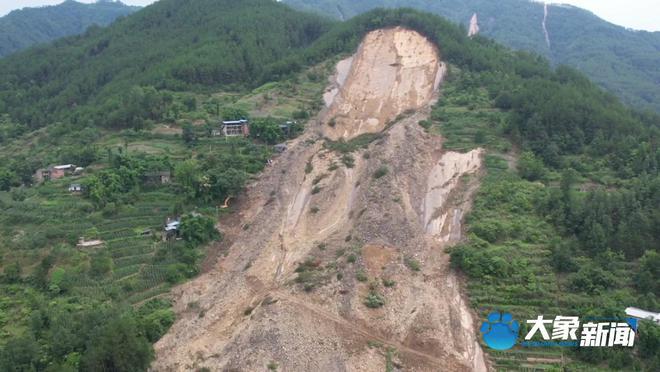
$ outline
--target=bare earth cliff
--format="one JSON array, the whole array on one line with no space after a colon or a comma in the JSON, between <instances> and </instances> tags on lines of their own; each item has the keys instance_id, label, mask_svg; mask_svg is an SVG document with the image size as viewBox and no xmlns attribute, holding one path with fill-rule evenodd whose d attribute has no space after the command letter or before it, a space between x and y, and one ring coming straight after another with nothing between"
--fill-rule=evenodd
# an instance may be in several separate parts
<instances>
[{"instance_id":1,"label":"bare earth cliff","mask_svg":"<svg viewBox=\"0 0 660 372\"><path fill-rule=\"evenodd\" d=\"M399 28L375 31L367 35L355 56L339 63L334 79L324 98L328 107L270 168L249 188L232 226L221 226L232 245L211 271L175 290L177 322L156 345L157 359L151 368L156 371L188 371L205 367L213 371L267 371L269 365L280 371L385 371L387 367L403 371L486 371L486 365L471 313L462 297L457 276L451 269L444 249L461 238L461 222L477 183L475 175L481 170L481 151L464 154L442 151L441 139L427 134L417 122L427 118L445 70L435 47L417 32ZM334 140L353 138L364 133L380 133L380 137L353 154L353 168L342 155L323 146L323 136ZM368 308L364 299L371 293L378 293L386 302L382 307Z\"/></svg>"}]
</instances>

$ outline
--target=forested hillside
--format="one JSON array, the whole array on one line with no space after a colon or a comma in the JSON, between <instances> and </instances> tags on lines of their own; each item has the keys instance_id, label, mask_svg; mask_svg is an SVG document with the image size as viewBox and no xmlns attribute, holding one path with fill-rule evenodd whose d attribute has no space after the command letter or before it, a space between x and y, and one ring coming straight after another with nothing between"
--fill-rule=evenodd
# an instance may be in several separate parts
<instances>
[{"instance_id":1,"label":"forested hillside","mask_svg":"<svg viewBox=\"0 0 660 372\"><path fill-rule=\"evenodd\" d=\"M100 126L118 128L139 128L144 119L159 120L163 109L139 107L146 99L159 99L155 96L142 99L133 87L153 86L157 89L184 90L201 90L220 86L249 87L276 77L282 72L288 72L290 66L280 66L277 62L311 43L329 28L330 23L316 16L290 12L287 7L271 2L249 0L240 2L203 0L191 2L175 0L164 0L131 17L120 20L106 29L91 29L83 35L60 40L51 45L34 48L0 61L0 111L7 112L21 123L35 129L50 121L67 119L81 127L91 122Z\"/></svg>"},{"instance_id":2,"label":"forested hillside","mask_svg":"<svg viewBox=\"0 0 660 372\"><path fill-rule=\"evenodd\" d=\"M463 25L468 25L473 13L478 15L480 34L490 37L505 45L516 49L532 51L544 56L554 64L566 64L584 73L595 82L620 97L624 102L643 109L650 109L660 113L660 89L657 83L660 78L658 66L660 62L660 32L633 31L609 23L584 10L570 6L549 5L546 23L549 43L546 42L542 22L544 18L543 4L526 0L502 0L498 1L480 0L375 0L357 1L335 0L283 0L296 8L324 14L336 19L346 19L377 7L409 7L438 14Z\"/></svg>"},{"instance_id":3,"label":"forested hillside","mask_svg":"<svg viewBox=\"0 0 660 372\"><path fill-rule=\"evenodd\" d=\"M175 319L167 295L173 286L198 274L206 256L205 244L223 239L214 223L231 209L220 208L229 196L236 196L248 180L262 170L272 156L271 145L296 134L310 113L317 111L328 70L323 66L303 66L299 52L330 28L331 23L316 16L299 13L271 1L202 1L164 0L105 29L94 28L83 34L21 52L1 60L0 139L0 233L5 238L0 244L0 370L40 370L123 371L146 370L153 358L152 343L158 340ZM213 134L219 130L219 121L249 118L252 123L251 138L227 138ZM75 164L85 170L56 180L37 183L35 170L59 164ZM168 237L163 228L166 221L180 218L178 238ZM294 119L299 122L284 133L278 125ZM292 67L279 68L276 62L289 57ZM70 185L78 185L80 191L69 191Z\"/></svg>"},{"instance_id":4,"label":"forested hillside","mask_svg":"<svg viewBox=\"0 0 660 372\"><path fill-rule=\"evenodd\" d=\"M447 84L430 120L419 125L447 138L446 147L457 150L486 147L487 173L468 222L469 240L452 250L452 262L469 276L468 293L478 314L507 309L518 317L539 315L622 316L625 306L659 308L660 186L659 116L634 111L569 67L554 68L543 57L509 50L484 37L468 38L463 29L435 15L411 10L375 10L340 23L297 12L270 0L163 0L111 25L0 59L0 231L5 238L0 244L0 370L144 371L153 358L152 344L166 332L174 317L166 297L170 287L199 273L205 255L204 244L221 238L214 226L226 197L238 195L247 181L258 174L272 156L270 145L286 139L277 124L293 119L303 121L318 112L327 77L337 60L354 50L367 31L400 25L418 31L439 47L441 57L450 66ZM660 368L660 333L644 325L634 351L566 350L558 365L619 370L629 364L652 372ZM84 165L84 174L33 185L33 172L50 164ZM254 123L250 138L225 138L212 135L220 120L250 117ZM163 241L160 235L165 218L182 215L181 240ZM144 179L163 171L172 172L173 183L149 185ZM105 242L98 250L77 247L79 238ZM66 188L79 182L86 190L75 195ZM511 363L510 354L492 355L503 363ZM350 141L336 146L359 146Z\"/></svg>"},{"instance_id":5,"label":"forested hillside","mask_svg":"<svg viewBox=\"0 0 660 372\"><path fill-rule=\"evenodd\" d=\"M67 0L60 5L37 8L28 8L14 11L0 19L0 58L36 44L45 43L62 37L80 34L92 25L107 26L119 17L125 16L137 11L140 7L127 6L120 2L108 1L102 1L92 4L84 4L71 0Z\"/></svg>"}]
</instances>

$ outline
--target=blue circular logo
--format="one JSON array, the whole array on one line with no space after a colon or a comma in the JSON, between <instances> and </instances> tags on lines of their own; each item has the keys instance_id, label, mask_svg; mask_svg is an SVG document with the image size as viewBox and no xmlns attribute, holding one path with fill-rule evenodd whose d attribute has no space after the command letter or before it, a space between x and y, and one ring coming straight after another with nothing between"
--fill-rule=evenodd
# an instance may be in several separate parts
<instances>
[{"instance_id":1,"label":"blue circular logo","mask_svg":"<svg viewBox=\"0 0 660 372\"><path fill-rule=\"evenodd\" d=\"M494 312L488 315L487 321L483 322L480 329L484 342L491 348L497 350L507 350L511 348L516 344L519 332L519 323L513 319L512 314L507 313Z\"/></svg>"}]
</instances>

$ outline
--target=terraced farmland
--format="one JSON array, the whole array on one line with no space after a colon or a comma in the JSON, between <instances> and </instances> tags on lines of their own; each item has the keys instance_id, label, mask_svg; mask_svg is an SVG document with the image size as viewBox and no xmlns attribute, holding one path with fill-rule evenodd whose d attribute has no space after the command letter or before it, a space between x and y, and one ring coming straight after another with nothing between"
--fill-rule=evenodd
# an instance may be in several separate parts
<instances>
[{"instance_id":1,"label":"terraced farmland","mask_svg":"<svg viewBox=\"0 0 660 372\"><path fill-rule=\"evenodd\" d=\"M60 243L74 243L81 237L93 230L96 238L104 242L100 247L77 247L77 253L89 260L98 255L110 255L112 270L106 275L99 277L83 272L75 273L70 279L69 292L85 296L102 297L110 296L120 298L131 304L168 292L170 285L166 278L167 266L177 261L168 254L175 246L185 243L172 241L163 242L159 232L177 200L173 192L155 191L144 193L139 202L121 209L114 216L105 216L91 209L89 203L78 195L70 194L67 190L67 182L57 181L26 191L25 200L11 200L6 193L2 199L0 221L4 236L15 236L12 240L3 244L19 248L35 241L42 245L56 245ZM13 257L18 260L26 259L30 252L16 250ZM160 256L156 258L157 251L163 251ZM144 231L152 232L145 236Z\"/></svg>"}]
</instances>

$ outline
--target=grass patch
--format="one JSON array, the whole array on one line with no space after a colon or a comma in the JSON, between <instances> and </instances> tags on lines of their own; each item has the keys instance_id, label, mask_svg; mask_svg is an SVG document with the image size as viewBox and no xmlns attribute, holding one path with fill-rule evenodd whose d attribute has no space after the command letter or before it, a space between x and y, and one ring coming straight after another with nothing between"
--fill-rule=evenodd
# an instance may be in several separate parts
<instances>
[{"instance_id":1,"label":"grass patch","mask_svg":"<svg viewBox=\"0 0 660 372\"><path fill-rule=\"evenodd\" d=\"M365 133L347 141L342 139L338 141L334 141L326 140L324 144L325 149L326 148L343 154L347 154L362 149L366 148L372 143L382 138L384 134L380 133Z\"/></svg>"}]
</instances>

